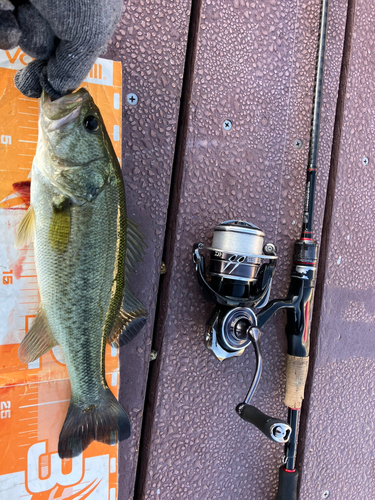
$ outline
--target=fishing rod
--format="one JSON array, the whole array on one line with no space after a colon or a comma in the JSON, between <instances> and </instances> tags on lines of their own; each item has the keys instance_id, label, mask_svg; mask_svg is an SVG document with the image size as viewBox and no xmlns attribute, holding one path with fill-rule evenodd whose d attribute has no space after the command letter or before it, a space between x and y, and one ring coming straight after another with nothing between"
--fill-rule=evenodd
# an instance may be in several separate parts
<instances>
[{"instance_id":1,"label":"fishing rod","mask_svg":"<svg viewBox=\"0 0 375 500\"><path fill-rule=\"evenodd\" d=\"M311 131L309 149L303 219L300 239L295 242L290 286L287 301L297 296L301 296L298 309L287 309L287 322L285 331L287 338L287 374L285 404L288 408L288 422L291 427L291 437L285 445L285 462L279 472L279 482L277 500L297 500L298 473L296 465L299 414L302 404L308 370L310 345L310 334L314 295L317 271L318 249L318 244L313 238L314 206L316 180L318 161L318 150L321 110L324 69L328 19L329 0L322 0L321 9L319 42L317 60Z\"/></svg>"},{"instance_id":2,"label":"fishing rod","mask_svg":"<svg viewBox=\"0 0 375 500\"><path fill-rule=\"evenodd\" d=\"M205 339L206 345L220 361L241 355L249 344L253 346L256 358L256 367L252 382L244 401L237 405L236 412L244 420L254 425L270 439L284 445L284 460L279 472L277 500L297 500L298 472L296 468L299 415L303 399L309 364L311 321L317 270L318 244L313 238L314 206L322 94L329 0L322 0L319 39L305 195L301 236L294 244L293 262L289 290L286 298L268 301L277 260L277 249L273 243L264 243L264 233L256 226L248 222L236 220L226 221L215 227L211 246L207 247L201 243L193 245L193 259L200 287L207 298L217 304L206 324ZM279 309L286 309L287 319L285 330L287 341L286 390L284 402L288 409L288 421L271 417L249 404L259 383L262 371L262 357L260 347L261 328ZM206 272L206 259L210 264Z\"/></svg>"}]
</instances>

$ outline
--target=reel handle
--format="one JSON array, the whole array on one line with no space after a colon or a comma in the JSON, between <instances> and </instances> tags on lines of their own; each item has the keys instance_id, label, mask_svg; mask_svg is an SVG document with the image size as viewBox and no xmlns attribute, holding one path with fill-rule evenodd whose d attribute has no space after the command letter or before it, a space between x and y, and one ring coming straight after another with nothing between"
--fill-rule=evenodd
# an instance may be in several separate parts
<instances>
[{"instance_id":1,"label":"reel handle","mask_svg":"<svg viewBox=\"0 0 375 500\"><path fill-rule=\"evenodd\" d=\"M267 437L277 443L287 443L289 439L291 431L290 425L286 422L282 420L273 418L265 414L255 407L245 403L240 403L236 408L237 414L245 421L252 424L256 427Z\"/></svg>"}]
</instances>

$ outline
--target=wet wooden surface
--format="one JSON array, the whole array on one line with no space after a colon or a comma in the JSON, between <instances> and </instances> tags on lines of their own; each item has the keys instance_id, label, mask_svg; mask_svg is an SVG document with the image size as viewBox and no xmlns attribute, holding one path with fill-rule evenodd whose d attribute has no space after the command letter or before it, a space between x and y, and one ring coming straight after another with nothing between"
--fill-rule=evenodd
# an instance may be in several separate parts
<instances>
[{"instance_id":1,"label":"wet wooden surface","mask_svg":"<svg viewBox=\"0 0 375 500\"><path fill-rule=\"evenodd\" d=\"M204 301L197 284L190 252L194 242L209 243L214 225L229 219L243 219L258 225L277 246L279 258L271 298L284 297L288 288L293 245L300 231L309 140L320 10L319 0L204 1L201 9L198 45L180 186L171 185L175 200L169 210L171 178L187 40L190 3L182 1L132 1L125 5L122 20L107 54L123 62L124 92L123 161L130 216L140 223L148 243L147 254L134 279L134 290L150 311L148 326L121 355L121 399L133 422L133 437L121 447L119 499L188 500L274 499L283 449L239 419L234 410L247 392L256 362L250 347L242 357L220 363L204 346L204 327L213 306ZM373 83L370 78L375 64L371 31L373 6L368 1L349 2L351 14L358 5L351 33L345 32L348 2L331 1L330 5L323 99L314 237L319 241L326 237L323 263L326 274L320 292L321 308L313 328L314 357L303 414L299 460L302 469L300 499L321 498L326 490L332 499L349 500L355 495L371 499L374 495L372 461L374 389L371 380L375 347L371 336L374 322L372 262L373 207ZM264 327L261 343L265 367L253 404L272 416L287 417L283 401L285 386L285 356L284 315L280 313ZM145 429L152 438L139 447L153 330L157 334L158 360L148 397L152 413ZM353 45L347 68L348 90L337 110L344 42L354 32ZM167 264L167 280L158 303L159 273L165 236L170 238ZM329 173L336 161L337 176L328 183L333 210L326 215L326 229L322 231ZM348 466L361 463L360 474L365 480L359 484ZM125 98L132 91L140 97L137 106L128 105ZM134 497L137 461L143 465ZM222 124L229 119L233 127L226 131ZM336 126L338 113L343 118L341 127ZM301 149L295 148L295 140L303 141ZM166 231L167 214L173 223ZM362 162L363 156L370 158L366 168Z\"/></svg>"},{"instance_id":2,"label":"wet wooden surface","mask_svg":"<svg viewBox=\"0 0 375 500\"><path fill-rule=\"evenodd\" d=\"M124 4L122 19L108 48L106 57L123 62L123 117L122 166L126 189L128 216L139 224L147 245L146 255L130 280L132 290L145 306L149 315L147 325L132 343L121 349L120 401L128 412L132 423L132 437L120 445L119 460L119 500L129 500L133 498L147 379L149 367L151 344L159 282L171 177L186 49L190 3L185 0L156 0L152 1L132 0ZM127 100L127 94L135 94L138 98L137 105L131 105Z\"/></svg>"},{"instance_id":3,"label":"wet wooden surface","mask_svg":"<svg viewBox=\"0 0 375 500\"><path fill-rule=\"evenodd\" d=\"M350 55L347 66L347 89L341 131L341 140L336 152L337 174L332 200L332 214L327 241L327 250L320 322L317 333L316 360L313 374L305 446L300 498L312 498L312 491L319 495L329 490L329 499L375 498L374 457L375 430L374 426L375 400L374 376L375 372L375 328L374 251L375 148L374 111L375 89L373 80L367 77L375 68L374 40L372 34L372 23L374 8L373 2L357 1L352 13L352 37Z\"/></svg>"},{"instance_id":4,"label":"wet wooden surface","mask_svg":"<svg viewBox=\"0 0 375 500\"><path fill-rule=\"evenodd\" d=\"M167 263L171 278L167 320L165 324L161 366L145 498L231 499L271 499L275 497L278 470L283 454L283 447L268 442L262 434L239 419L234 410L247 392L255 365L254 355L249 349L241 358L218 362L204 346L204 325L213 307L204 301L198 287L191 260L191 248L194 242L209 243L213 227L223 220L242 219L258 224L265 232L267 240L278 246L279 260L271 297L284 297L288 288L293 242L299 236L304 194L320 11L318 2L296 2L213 3L209 1L203 4L201 27L190 118L174 258L172 263ZM345 23L345 5L332 4L330 12L325 85L323 99L315 232L316 238L320 238L331 152ZM269 415L287 418L283 402L285 383L285 358L284 317L280 314L264 328L261 344L264 358L264 372L253 404ZM230 132L223 129L225 119L233 123ZM294 142L302 139L302 149L295 149Z\"/></svg>"}]
</instances>

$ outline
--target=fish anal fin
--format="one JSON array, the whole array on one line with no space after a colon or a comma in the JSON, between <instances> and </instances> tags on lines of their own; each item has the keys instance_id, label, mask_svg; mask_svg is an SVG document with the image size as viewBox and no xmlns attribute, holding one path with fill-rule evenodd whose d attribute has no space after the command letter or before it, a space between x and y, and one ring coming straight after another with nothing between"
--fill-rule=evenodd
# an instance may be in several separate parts
<instances>
[{"instance_id":1,"label":"fish anal fin","mask_svg":"<svg viewBox=\"0 0 375 500\"><path fill-rule=\"evenodd\" d=\"M67 197L61 197L61 199L53 199L52 210L52 216L50 221L49 234L49 239L52 249L59 254L65 252L68 246L70 237L71 220L70 201Z\"/></svg>"},{"instance_id":2,"label":"fish anal fin","mask_svg":"<svg viewBox=\"0 0 375 500\"><path fill-rule=\"evenodd\" d=\"M113 344L116 346L125 345L131 341L139 332L147 321L147 312L142 304L134 295L127 286L125 293L123 304L115 320L111 331L108 336L108 343Z\"/></svg>"},{"instance_id":3,"label":"fish anal fin","mask_svg":"<svg viewBox=\"0 0 375 500\"><path fill-rule=\"evenodd\" d=\"M26 212L17 228L16 233L15 244L16 248L21 248L29 244L33 240L35 229L35 214L34 210L31 205Z\"/></svg>"},{"instance_id":4,"label":"fish anal fin","mask_svg":"<svg viewBox=\"0 0 375 500\"><path fill-rule=\"evenodd\" d=\"M138 225L130 219L128 217L127 222L127 228L126 247L127 245L125 264L125 277L127 278L130 273L134 270L139 261L143 258L145 246L144 237L140 231Z\"/></svg>"},{"instance_id":5,"label":"fish anal fin","mask_svg":"<svg viewBox=\"0 0 375 500\"><path fill-rule=\"evenodd\" d=\"M79 404L75 402L73 394L68 410L67 415L60 433L58 448L58 452L61 459L74 457L79 455L94 440L108 444L113 444L117 441L121 441L130 437L130 421L127 414L110 390L109 388L103 388L100 392L97 400Z\"/></svg>"},{"instance_id":6,"label":"fish anal fin","mask_svg":"<svg viewBox=\"0 0 375 500\"><path fill-rule=\"evenodd\" d=\"M21 362L25 363L29 363L37 359L47 352L52 348L57 345L57 343L51 332L44 310L40 308L29 330L19 347L18 356Z\"/></svg>"}]
</instances>

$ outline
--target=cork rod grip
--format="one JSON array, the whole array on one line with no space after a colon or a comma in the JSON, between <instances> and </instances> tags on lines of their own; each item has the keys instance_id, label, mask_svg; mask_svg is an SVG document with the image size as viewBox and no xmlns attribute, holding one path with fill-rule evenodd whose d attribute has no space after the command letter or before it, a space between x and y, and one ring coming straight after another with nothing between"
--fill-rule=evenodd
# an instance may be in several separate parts
<instances>
[{"instance_id":1,"label":"cork rod grip","mask_svg":"<svg viewBox=\"0 0 375 500\"><path fill-rule=\"evenodd\" d=\"M301 408L303 399L309 364L309 357L297 357L287 354L286 379L286 393L284 402L287 407L295 409Z\"/></svg>"}]
</instances>

